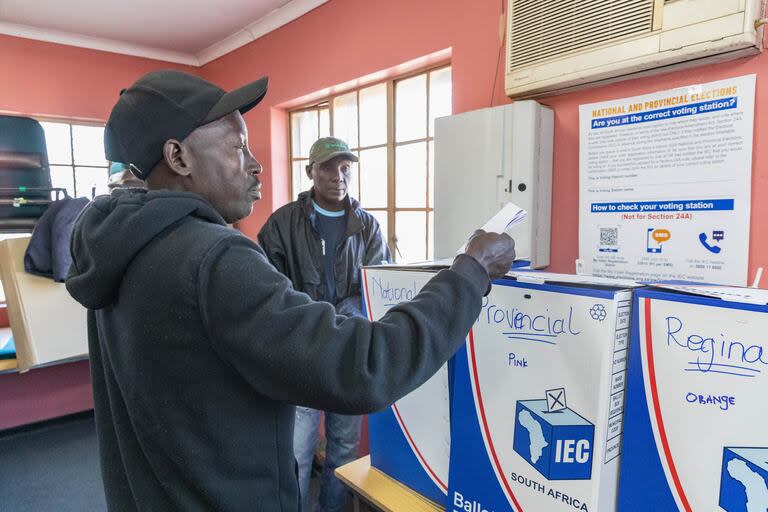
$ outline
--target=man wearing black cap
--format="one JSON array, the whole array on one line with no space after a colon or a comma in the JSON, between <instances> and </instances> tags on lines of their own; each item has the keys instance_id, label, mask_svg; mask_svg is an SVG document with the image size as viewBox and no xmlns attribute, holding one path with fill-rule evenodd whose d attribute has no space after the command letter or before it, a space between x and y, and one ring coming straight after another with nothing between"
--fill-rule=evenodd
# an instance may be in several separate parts
<instances>
[{"instance_id":1,"label":"man wearing black cap","mask_svg":"<svg viewBox=\"0 0 768 512\"><path fill-rule=\"evenodd\" d=\"M311 190L300 193L297 200L282 207L272 214L258 236L259 243L274 266L292 281L294 289L306 293L314 300L321 300L331 303L339 314L363 316L360 277L360 267L390 261L389 252L376 219L362 209L357 201L348 194L352 178L352 164L359 160L344 141L332 136L318 139L311 147L306 172L313 185ZM360 416L342 414L326 411L324 416L326 448L316 512L341 512L347 500L347 488L333 475L336 468L356 458L360 435ZM294 450L298 465L299 486L302 501L306 506L312 463L319 432L321 411L308 407L297 407L294 437Z\"/></svg>"},{"instance_id":2,"label":"man wearing black cap","mask_svg":"<svg viewBox=\"0 0 768 512\"><path fill-rule=\"evenodd\" d=\"M193 75L175 71L150 72L121 94L104 131L107 160L126 162L149 190L125 189L97 198L81 214L72 236L73 265L66 283L70 294L88 309L89 347L97 433L107 502L110 510L296 512L300 506L292 441L295 404L351 415L382 409L428 379L457 350L478 314L491 277L503 274L513 262L514 244L507 235L476 234L451 268L436 275L413 301L395 307L379 322L337 315L333 307L293 290L290 281L278 272L255 243L226 225L248 215L260 194L260 165L248 149L246 128L241 114L255 106L266 93L266 78L228 93Z\"/></svg>"}]
</instances>

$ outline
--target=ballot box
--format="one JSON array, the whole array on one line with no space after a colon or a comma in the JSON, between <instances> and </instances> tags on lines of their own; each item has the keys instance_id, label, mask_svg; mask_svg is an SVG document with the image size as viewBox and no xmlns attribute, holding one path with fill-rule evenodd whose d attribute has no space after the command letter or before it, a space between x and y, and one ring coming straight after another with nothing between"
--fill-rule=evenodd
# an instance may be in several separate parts
<instances>
[{"instance_id":1,"label":"ballot box","mask_svg":"<svg viewBox=\"0 0 768 512\"><path fill-rule=\"evenodd\" d=\"M370 443L371 465L436 503L442 504L446 503L450 446L449 391L449 371L447 363L428 381L384 411L369 415L368 420ZM378 320L392 307L401 302L411 300L429 280L444 266L439 263L425 264L410 267L393 265L367 268L363 270L363 299L367 316L372 320Z\"/></svg>"},{"instance_id":2,"label":"ballot box","mask_svg":"<svg viewBox=\"0 0 768 512\"><path fill-rule=\"evenodd\" d=\"M449 510L477 512L534 511L612 511L616 506L626 365L631 313L631 295L636 283L538 272L513 272L494 285L464 346L454 358L451 406L451 446L449 480Z\"/></svg>"},{"instance_id":3,"label":"ballot box","mask_svg":"<svg viewBox=\"0 0 768 512\"><path fill-rule=\"evenodd\" d=\"M716 286L659 285L637 291L634 301L634 317L630 348L627 398L618 508L622 511L661 510L750 512L768 511L768 291Z\"/></svg>"}]
</instances>

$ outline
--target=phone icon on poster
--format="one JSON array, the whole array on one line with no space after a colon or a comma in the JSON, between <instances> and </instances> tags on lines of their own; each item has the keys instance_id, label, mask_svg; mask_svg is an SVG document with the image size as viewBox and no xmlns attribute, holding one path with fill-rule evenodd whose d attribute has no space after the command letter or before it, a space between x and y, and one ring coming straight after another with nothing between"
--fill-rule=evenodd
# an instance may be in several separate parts
<instances>
[{"instance_id":1,"label":"phone icon on poster","mask_svg":"<svg viewBox=\"0 0 768 512\"><path fill-rule=\"evenodd\" d=\"M722 251L721 247L714 245L714 241L711 245L708 241L708 237L706 233L700 233L699 240L702 246L712 253L718 254ZM722 239L722 235L718 238ZM713 238L717 238L714 235Z\"/></svg>"},{"instance_id":2,"label":"phone icon on poster","mask_svg":"<svg viewBox=\"0 0 768 512\"><path fill-rule=\"evenodd\" d=\"M651 235L655 232L654 228L647 228L647 253L661 253L662 249L661 242Z\"/></svg>"}]
</instances>

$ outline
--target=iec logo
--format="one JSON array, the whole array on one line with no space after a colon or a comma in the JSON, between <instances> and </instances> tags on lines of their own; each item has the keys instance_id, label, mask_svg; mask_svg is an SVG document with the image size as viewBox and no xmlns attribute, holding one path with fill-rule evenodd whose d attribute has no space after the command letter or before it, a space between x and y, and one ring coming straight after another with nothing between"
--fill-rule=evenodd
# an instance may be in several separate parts
<instances>
[{"instance_id":1,"label":"iec logo","mask_svg":"<svg viewBox=\"0 0 768 512\"><path fill-rule=\"evenodd\" d=\"M582 480L591 478L592 459L594 436L594 425L569 408L563 407L553 411L551 405L560 406L565 403L565 391L561 388L546 393L555 393L556 397L548 397L544 400L534 400L518 401L516 407L513 449L548 480Z\"/></svg>"},{"instance_id":2,"label":"iec logo","mask_svg":"<svg viewBox=\"0 0 768 512\"><path fill-rule=\"evenodd\" d=\"M723 453L719 506L727 512L765 512L768 508L768 448L758 448L726 447Z\"/></svg>"}]
</instances>

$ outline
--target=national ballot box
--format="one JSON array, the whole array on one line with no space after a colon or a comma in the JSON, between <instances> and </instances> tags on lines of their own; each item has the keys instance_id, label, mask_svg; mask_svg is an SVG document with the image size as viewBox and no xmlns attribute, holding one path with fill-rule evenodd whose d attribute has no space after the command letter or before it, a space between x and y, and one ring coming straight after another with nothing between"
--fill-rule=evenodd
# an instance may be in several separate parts
<instances>
[{"instance_id":1,"label":"national ballot box","mask_svg":"<svg viewBox=\"0 0 768 512\"><path fill-rule=\"evenodd\" d=\"M443 506L447 505L449 468L451 444L450 417L453 360L451 359L427 382L385 410L368 416L371 459L371 465L431 500ZM392 307L402 302L413 299L421 289L437 272L450 266L452 259L445 259L406 265L388 265L368 267L362 270L362 286L364 309L369 319L378 320ZM530 268L530 261L516 261L512 269Z\"/></svg>"},{"instance_id":2,"label":"national ballot box","mask_svg":"<svg viewBox=\"0 0 768 512\"><path fill-rule=\"evenodd\" d=\"M446 504L450 447L449 380L449 362L424 384L385 410L368 416L370 444L371 465L431 500L442 505ZM369 319L378 320L392 307L399 303L412 299L421 289L444 265L438 263L410 266L382 266L365 268L362 272L363 280L362 291L365 311Z\"/></svg>"}]
</instances>

